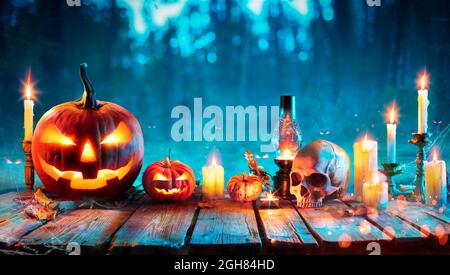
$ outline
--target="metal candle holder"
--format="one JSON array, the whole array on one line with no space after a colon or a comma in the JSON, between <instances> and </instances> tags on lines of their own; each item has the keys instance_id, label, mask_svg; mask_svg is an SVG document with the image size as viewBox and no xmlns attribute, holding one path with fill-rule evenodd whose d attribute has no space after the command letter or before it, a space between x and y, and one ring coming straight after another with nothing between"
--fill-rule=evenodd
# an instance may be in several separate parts
<instances>
[{"instance_id":1,"label":"metal candle holder","mask_svg":"<svg viewBox=\"0 0 450 275\"><path fill-rule=\"evenodd\" d=\"M22 142L22 146L25 156L25 161L24 174L25 178L26 190L33 190L34 188L34 167L32 159L31 149L31 145L32 145L31 141L24 141Z\"/></svg>"},{"instance_id":2,"label":"metal candle holder","mask_svg":"<svg viewBox=\"0 0 450 275\"><path fill-rule=\"evenodd\" d=\"M290 175L293 162L293 160L283 159L275 159L275 162L280 169L276 174L274 178L274 185L276 192L277 196L278 196L284 199L290 199L291 196L290 191Z\"/></svg>"},{"instance_id":3,"label":"metal candle holder","mask_svg":"<svg viewBox=\"0 0 450 275\"><path fill-rule=\"evenodd\" d=\"M419 201L424 202L425 196L424 198L425 189L424 166L424 161L426 158L426 153L424 148L430 143L429 135L426 133L413 133L413 139L409 140L409 144L410 143L418 146L419 150L416 156L416 165L417 163L416 175L415 182L416 180L416 185L414 193L416 200L421 200Z\"/></svg>"},{"instance_id":4,"label":"metal candle holder","mask_svg":"<svg viewBox=\"0 0 450 275\"><path fill-rule=\"evenodd\" d=\"M394 180L394 176L398 175L402 173L402 169L400 169L400 165L396 163L382 163L383 169L379 169L379 173L380 172L386 176L388 185L388 191L390 196L393 197L397 196L400 193L398 189Z\"/></svg>"}]
</instances>

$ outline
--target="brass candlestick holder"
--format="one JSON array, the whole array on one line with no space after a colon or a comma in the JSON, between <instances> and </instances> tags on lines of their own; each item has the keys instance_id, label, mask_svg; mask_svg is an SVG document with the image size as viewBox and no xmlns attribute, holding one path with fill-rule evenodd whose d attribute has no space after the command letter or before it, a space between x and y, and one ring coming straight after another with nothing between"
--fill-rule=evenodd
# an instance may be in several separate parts
<instances>
[{"instance_id":1,"label":"brass candlestick holder","mask_svg":"<svg viewBox=\"0 0 450 275\"><path fill-rule=\"evenodd\" d=\"M425 147L430 143L430 139L428 133L413 133L413 139L409 140L409 143L413 144L418 146L419 150L416 157L416 163L417 165L415 182L416 186L414 192L415 199L418 201L425 202L425 195L424 197L425 189L424 167L424 163L426 156Z\"/></svg>"},{"instance_id":2,"label":"brass candlestick holder","mask_svg":"<svg viewBox=\"0 0 450 275\"><path fill-rule=\"evenodd\" d=\"M395 163L382 163L383 169L379 169L379 173L380 172L386 176L388 185L388 191L389 195L393 198L397 196L400 193L394 180L394 177L402 173L402 169L401 169L399 164Z\"/></svg>"},{"instance_id":3,"label":"brass candlestick holder","mask_svg":"<svg viewBox=\"0 0 450 275\"><path fill-rule=\"evenodd\" d=\"M27 191L31 190L32 192L34 189L34 167L32 159L31 149L31 145L32 145L31 141L23 141L22 146L25 156L25 163L24 172L26 188Z\"/></svg>"}]
</instances>

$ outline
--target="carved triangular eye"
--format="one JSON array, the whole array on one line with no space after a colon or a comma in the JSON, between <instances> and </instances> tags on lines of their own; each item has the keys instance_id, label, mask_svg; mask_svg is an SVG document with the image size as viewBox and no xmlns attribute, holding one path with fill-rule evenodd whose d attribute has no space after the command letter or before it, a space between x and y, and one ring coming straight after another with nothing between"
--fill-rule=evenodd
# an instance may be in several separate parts
<instances>
[{"instance_id":1,"label":"carved triangular eye","mask_svg":"<svg viewBox=\"0 0 450 275\"><path fill-rule=\"evenodd\" d=\"M188 175L187 177L186 173L183 173L182 175L175 179L179 181L184 180L188 180Z\"/></svg>"},{"instance_id":2,"label":"carved triangular eye","mask_svg":"<svg viewBox=\"0 0 450 275\"><path fill-rule=\"evenodd\" d=\"M130 130L125 123L121 122L120 122L116 129L110 134L104 138L101 144L105 144L114 145L125 143L131 141L133 137L131 132Z\"/></svg>"},{"instance_id":3,"label":"carved triangular eye","mask_svg":"<svg viewBox=\"0 0 450 275\"><path fill-rule=\"evenodd\" d=\"M63 134L62 133L55 125L51 125L45 129L42 135L40 140L42 143L51 144L61 144L59 145L69 146L76 145L71 139Z\"/></svg>"},{"instance_id":4,"label":"carved triangular eye","mask_svg":"<svg viewBox=\"0 0 450 275\"><path fill-rule=\"evenodd\" d=\"M154 177L153 176L153 180L158 181L168 181L168 178L165 176L159 173L156 173Z\"/></svg>"}]
</instances>

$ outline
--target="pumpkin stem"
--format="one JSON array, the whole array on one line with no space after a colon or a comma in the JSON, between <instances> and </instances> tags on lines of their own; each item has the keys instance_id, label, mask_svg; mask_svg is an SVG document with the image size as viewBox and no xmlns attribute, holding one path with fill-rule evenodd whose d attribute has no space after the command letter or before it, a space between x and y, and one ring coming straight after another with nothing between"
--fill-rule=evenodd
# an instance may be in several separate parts
<instances>
[{"instance_id":1,"label":"pumpkin stem","mask_svg":"<svg viewBox=\"0 0 450 275\"><path fill-rule=\"evenodd\" d=\"M243 175L243 181L247 181L247 174L244 170Z\"/></svg>"},{"instance_id":2,"label":"pumpkin stem","mask_svg":"<svg viewBox=\"0 0 450 275\"><path fill-rule=\"evenodd\" d=\"M95 95L93 87L87 75L87 71L86 71L88 66L86 63L82 63L81 65L80 63L80 77L84 87L84 91L83 95L81 99L81 108L86 109L96 109L98 108L98 104Z\"/></svg>"},{"instance_id":3,"label":"pumpkin stem","mask_svg":"<svg viewBox=\"0 0 450 275\"><path fill-rule=\"evenodd\" d=\"M164 164L166 168L169 168L171 165L170 157L165 157L163 161Z\"/></svg>"},{"instance_id":4,"label":"pumpkin stem","mask_svg":"<svg viewBox=\"0 0 450 275\"><path fill-rule=\"evenodd\" d=\"M171 148L169 148L168 157L170 161L171 158Z\"/></svg>"}]
</instances>

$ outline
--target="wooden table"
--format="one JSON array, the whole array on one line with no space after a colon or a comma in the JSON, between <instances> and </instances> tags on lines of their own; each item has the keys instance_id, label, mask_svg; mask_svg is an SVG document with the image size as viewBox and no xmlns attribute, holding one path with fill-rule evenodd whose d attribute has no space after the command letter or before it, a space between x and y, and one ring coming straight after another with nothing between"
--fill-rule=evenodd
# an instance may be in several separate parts
<instances>
[{"instance_id":1,"label":"wooden table","mask_svg":"<svg viewBox=\"0 0 450 275\"><path fill-rule=\"evenodd\" d=\"M16 202L24 195L17 193L0 194L0 254L66 254L70 251L83 254L153 254L157 253L170 254L249 254L253 255L282 254L362 254L367 255L371 253L392 254L450 254L450 214L446 211L439 212L418 204L392 200L387 211L374 215L350 215L351 210L357 209L359 203L339 201L330 201L322 209L297 209L292 202L282 201L279 209L258 209L256 203L236 203L228 200L218 201L210 207L199 204L199 199L194 197L185 202L174 204L165 204L153 202L146 197L119 207L110 209L92 208L82 209L75 207L73 203L63 202L65 211L57 216L56 220L47 222L38 221L28 217L24 212L22 205Z\"/></svg>"}]
</instances>

